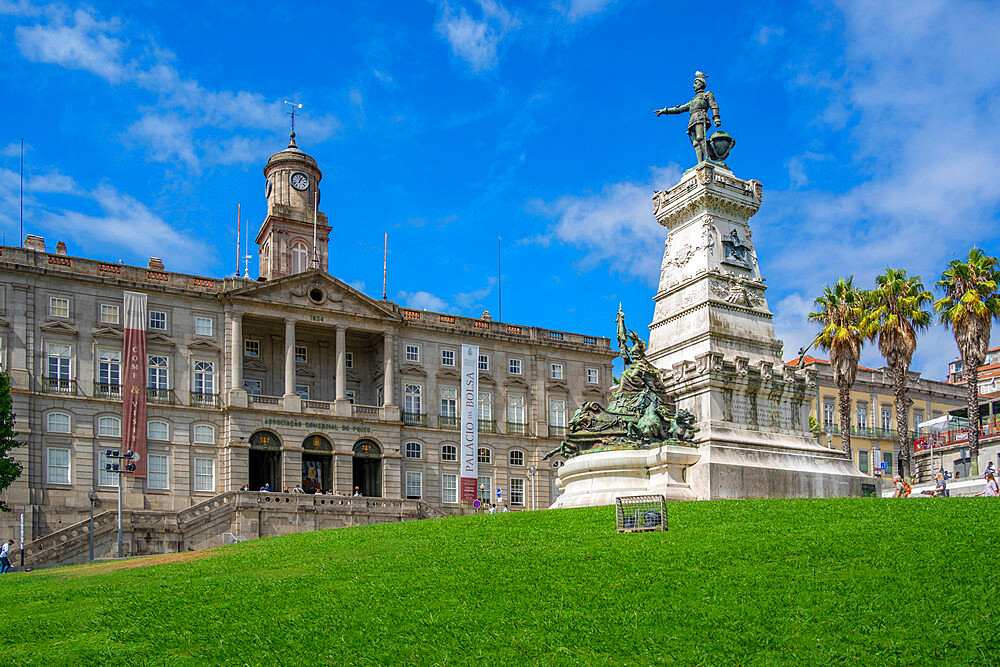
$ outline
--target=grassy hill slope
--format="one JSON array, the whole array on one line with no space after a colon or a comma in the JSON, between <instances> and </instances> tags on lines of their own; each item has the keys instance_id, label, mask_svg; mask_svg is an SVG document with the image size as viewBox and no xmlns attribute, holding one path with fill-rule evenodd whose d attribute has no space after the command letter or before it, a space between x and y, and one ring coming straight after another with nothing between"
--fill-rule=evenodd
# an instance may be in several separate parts
<instances>
[{"instance_id":1,"label":"grassy hill slope","mask_svg":"<svg viewBox=\"0 0 1000 667\"><path fill-rule=\"evenodd\" d=\"M0 654L8 664L272 664L576 664L677 662L744 664L853 662L970 664L994 662L1000 625L995 570L1000 554L996 528L1000 502L986 498L887 501L879 499L721 501L669 505L670 532L617 535L612 507L468 517L328 531L263 540L202 552L188 560L131 569L97 565L4 576L0 581Z\"/></svg>"}]
</instances>

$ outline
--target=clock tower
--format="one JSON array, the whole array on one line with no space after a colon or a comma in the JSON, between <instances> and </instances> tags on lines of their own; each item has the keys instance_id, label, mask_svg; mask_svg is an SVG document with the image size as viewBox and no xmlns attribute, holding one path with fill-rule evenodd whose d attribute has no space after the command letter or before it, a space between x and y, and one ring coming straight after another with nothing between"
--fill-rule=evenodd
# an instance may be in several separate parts
<instances>
[{"instance_id":1,"label":"clock tower","mask_svg":"<svg viewBox=\"0 0 1000 667\"><path fill-rule=\"evenodd\" d=\"M317 210L319 199L319 182L322 176L315 159L301 151L296 145L295 132L291 132L288 147L270 157L263 171L265 178L265 194L267 201L267 215L256 238L259 249L260 273L265 279L270 280L316 268L328 272L328 242L330 229L325 215Z\"/></svg>"}]
</instances>

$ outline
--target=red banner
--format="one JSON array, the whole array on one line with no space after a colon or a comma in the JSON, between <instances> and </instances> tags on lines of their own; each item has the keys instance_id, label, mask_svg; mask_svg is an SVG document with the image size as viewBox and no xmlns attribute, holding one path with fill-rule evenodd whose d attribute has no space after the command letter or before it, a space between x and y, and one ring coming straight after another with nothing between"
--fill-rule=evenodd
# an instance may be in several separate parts
<instances>
[{"instance_id":1,"label":"red banner","mask_svg":"<svg viewBox=\"0 0 1000 667\"><path fill-rule=\"evenodd\" d=\"M146 379L146 344L145 335L147 312L147 298L145 294L125 291L124 296L124 365L122 393L123 403L123 418L122 451L132 450L135 454L134 460L136 467L134 477L146 478L146 418L147 402Z\"/></svg>"}]
</instances>

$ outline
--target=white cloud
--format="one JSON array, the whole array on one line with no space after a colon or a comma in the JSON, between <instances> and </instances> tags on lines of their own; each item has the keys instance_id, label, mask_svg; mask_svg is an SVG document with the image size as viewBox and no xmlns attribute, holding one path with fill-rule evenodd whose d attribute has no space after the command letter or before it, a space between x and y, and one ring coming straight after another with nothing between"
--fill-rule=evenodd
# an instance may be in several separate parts
<instances>
[{"instance_id":1,"label":"white cloud","mask_svg":"<svg viewBox=\"0 0 1000 667\"><path fill-rule=\"evenodd\" d=\"M553 6L558 11L563 14L570 23L574 23L589 16L601 13L617 0L570 0L569 4L563 3L554 3Z\"/></svg>"},{"instance_id":2,"label":"white cloud","mask_svg":"<svg viewBox=\"0 0 1000 667\"><path fill-rule=\"evenodd\" d=\"M520 20L494 0L477 0L481 18L474 18L464 5L457 12L448 1L440 4L440 14L436 27L437 32L448 41L454 53L465 61L475 73L495 68L498 60L497 55L498 46L507 34L520 26Z\"/></svg>"},{"instance_id":3,"label":"white cloud","mask_svg":"<svg viewBox=\"0 0 1000 667\"><path fill-rule=\"evenodd\" d=\"M785 28L778 26L772 26L762 25L757 30L754 37L757 42L762 46L767 46L773 39L782 37L785 33Z\"/></svg>"},{"instance_id":4,"label":"white cloud","mask_svg":"<svg viewBox=\"0 0 1000 667\"><path fill-rule=\"evenodd\" d=\"M640 278L653 285L658 277L666 230L655 223L651 199L654 192L669 187L680 179L681 171L675 164L667 168L653 167L649 179L644 182L623 182L607 185L598 193L582 195L566 195L552 202L530 201L528 207L541 215L557 221L548 232L527 242L547 244L554 240L582 248L586 253L576 263L576 270L587 271L604 262L610 263L614 270L625 276Z\"/></svg>"},{"instance_id":5,"label":"white cloud","mask_svg":"<svg viewBox=\"0 0 1000 667\"><path fill-rule=\"evenodd\" d=\"M427 310L437 312L447 312L448 308L447 302L432 293L425 291L407 292L401 291L396 294L395 300L406 307L421 310Z\"/></svg>"},{"instance_id":6,"label":"white cloud","mask_svg":"<svg viewBox=\"0 0 1000 667\"><path fill-rule=\"evenodd\" d=\"M127 30L120 19L101 20L92 9L78 9L70 15L55 5L48 5L43 12L47 18L43 23L18 26L15 30L16 41L23 56L32 61L54 64L70 69L88 71L118 86L132 86L141 91L139 118L127 126L124 135L126 140L145 149L150 160L169 162L179 160L195 170L203 163L256 163L274 149L274 141L264 144L256 134L262 131L271 134L286 123L282 99L270 99L251 91L209 90L193 79L186 79L173 65L173 54L156 46L148 36L129 41L121 36L140 34L130 26ZM312 145L327 140L339 130L341 124L333 116L307 114L298 123L299 134Z\"/></svg>"}]
</instances>

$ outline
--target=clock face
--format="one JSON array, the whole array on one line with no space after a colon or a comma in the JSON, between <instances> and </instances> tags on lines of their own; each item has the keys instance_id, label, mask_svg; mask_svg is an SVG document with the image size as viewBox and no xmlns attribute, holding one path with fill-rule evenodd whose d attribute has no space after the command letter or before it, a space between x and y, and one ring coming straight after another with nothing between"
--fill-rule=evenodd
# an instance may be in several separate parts
<instances>
[{"instance_id":1,"label":"clock face","mask_svg":"<svg viewBox=\"0 0 1000 667\"><path fill-rule=\"evenodd\" d=\"M301 172L295 172L290 177L290 183L293 188L302 191L307 189L309 185L309 179L307 175Z\"/></svg>"},{"instance_id":2,"label":"clock face","mask_svg":"<svg viewBox=\"0 0 1000 667\"><path fill-rule=\"evenodd\" d=\"M270 196L272 189L272 183L271 179L267 179L266 181L265 190L265 198L268 198Z\"/></svg>"}]
</instances>

